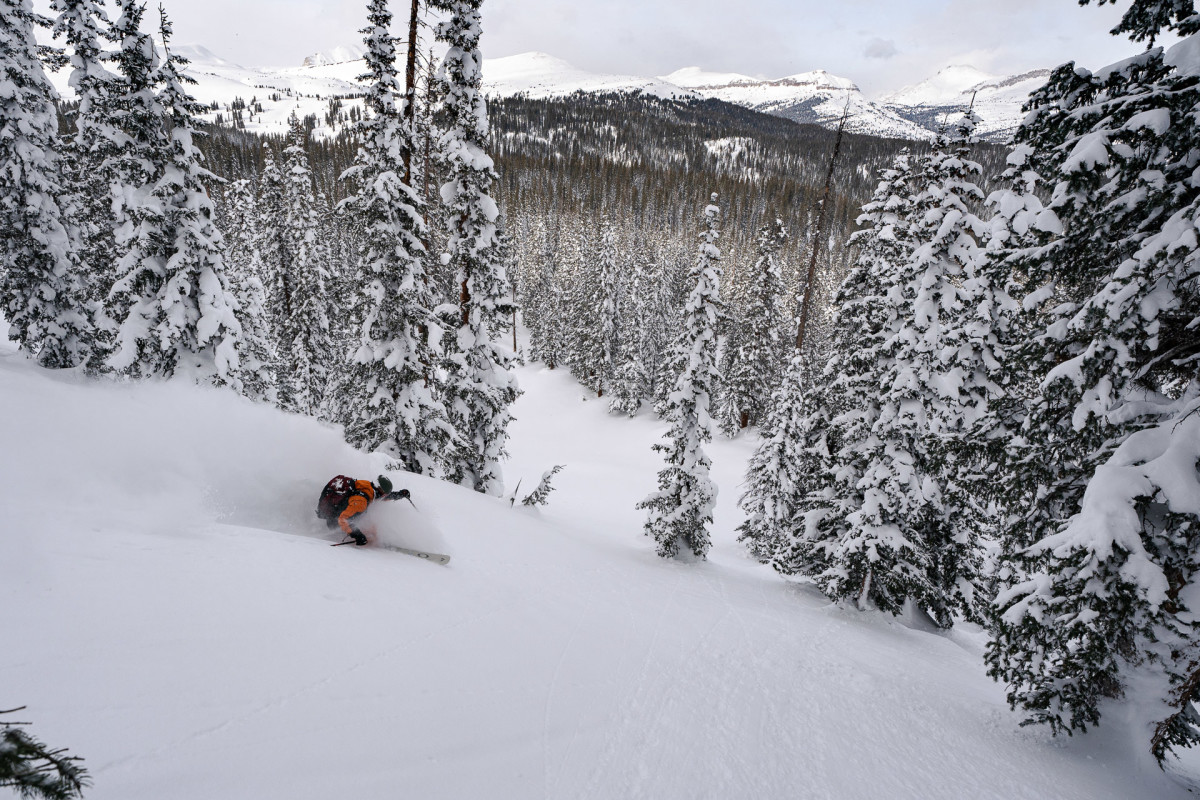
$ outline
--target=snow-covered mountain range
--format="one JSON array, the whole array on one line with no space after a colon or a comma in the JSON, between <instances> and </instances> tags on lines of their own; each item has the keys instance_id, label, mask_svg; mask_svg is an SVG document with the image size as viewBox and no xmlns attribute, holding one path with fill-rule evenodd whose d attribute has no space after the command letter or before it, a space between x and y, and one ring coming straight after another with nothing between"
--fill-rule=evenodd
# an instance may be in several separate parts
<instances>
[{"instance_id":1,"label":"snow-covered mountain range","mask_svg":"<svg viewBox=\"0 0 1200 800\"><path fill-rule=\"evenodd\" d=\"M799 122L836 126L844 112L848 112L847 129L852 132L896 138L924 139L929 137L929 132L891 110L867 99L853 82L821 70L774 79L759 79L733 73L710 73L695 67L687 67L662 78L665 82L685 87L704 97L714 98Z\"/></svg>"},{"instance_id":2,"label":"snow-covered mountain range","mask_svg":"<svg viewBox=\"0 0 1200 800\"><path fill-rule=\"evenodd\" d=\"M576 93L640 93L670 99L712 98L801 122L835 127L845 110L849 111L847 127L852 132L894 138L929 139L950 114L963 110L973 101L983 121L979 129L984 138L1000 141L1008 137L1021 121L1021 106L1030 92L1045 80L1046 70L1011 76L995 76L967 66L948 67L929 79L879 99L870 99L850 80L821 70L773 79L758 78L736 73L714 73L690 66L661 77L592 73L546 53L533 52L484 61L484 91L497 98L522 94L541 98L567 96ZM361 46L349 46L307 56L299 67L249 68L227 61L200 45L174 47L175 51L190 59L189 73L199 81L193 90L198 99L210 107L209 121L230 121L233 101L239 97L251 106L242 119L248 131L282 132L291 113L318 117L318 135L332 133L337 125L324 120L331 99L351 98L363 91L356 78L364 71ZM54 76L60 91L69 97L67 69Z\"/></svg>"},{"instance_id":3,"label":"snow-covered mountain range","mask_svg":"<svg viewBox=\"0 0 1200 800\"><path fill-rule=\"evenodd\" d=\"M1012 76L999 76L986 73L970 66L949 66L931 78L881 98L879 102L906 119L928 130L936 130L947 114L959 111L972 105L983 121L977 129L982 138L1005 141L1014 133L1023 116L1021 108L1031 93L1046 82L1051 71L1043 69Z\"/></svg>"}]
</instances>

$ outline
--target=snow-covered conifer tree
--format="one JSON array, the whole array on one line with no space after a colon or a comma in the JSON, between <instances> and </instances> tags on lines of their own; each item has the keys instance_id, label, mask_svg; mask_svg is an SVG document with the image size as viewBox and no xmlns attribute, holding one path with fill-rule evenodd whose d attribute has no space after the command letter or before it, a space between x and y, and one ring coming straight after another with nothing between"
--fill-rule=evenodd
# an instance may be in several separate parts
<instances>
[{"instance_id":1,"label":"snow-covered conifer tree","mask_svg":"<svg viewBox=\"0 0 1200 800\"><path fill-rule=\"evenodd\" d=\"M571 372L581 384L593 391L600 391L602 352L600 310L599 306L601 294L599 269L595 267L599 260L598 242L594 241L589 228L584 228L581 236L568 236L559 273L563 336L562 355Z\"/></svg>"},{"instance_id":2,"label":"snow-covered conifer tree","mask_svg":"<svg viewBox=\"0 0 1200 800\"><path fill-rule=\"evenodd\" d=\"M499 495L504 493L500 462L506 455L507 426L511 418L509 407L520 393L512 369L513 354L505 347L501 336L511 322L508 280L499 257L499 210L489 191L496 176L492 160L486 153L488 126L485 102L481 91L480 0L439 0L434 4L450 14L437 28L437 37L449 47L438 76L443 131L438 148L447 178L440 193L450 233L448 260L456 268L460 299L457 331L449 337L447 402L452 420L464 443L461 459L450 474L484 493Z\"/></svg>"},{"instance_id":3,"label":"snow-covered conifer tree","mask_svg":"<svg viewBox=\"0 0 1200 800\"><path fill-rule=\"evenodd\" d=\"M649 304L643 293L649 288L644 254L639 252L633 258L626 305L626 345L622 350L622 362L615 373L610 394L609 410L613 413L621 413L631 416L636 414L649 395L651 379L645 361L650 333Z\"/></svg>"},{"instance_id":4,"label":"snow-covered conifer tree","mask_svg":"<svg viewBox=\"0 0 1200 800\"><path fill-rule=\"evenodd\" d=\"M872 573L882 562L871 558L876 542L863 541L863 548L848 530L847 518L864 500L857 485L865 470L865 455L855 459L853 448L867 442L880 414L879 384L891 330L900 314L887 297L899 271L912 257L911 197L916 183L907 153L900 155L892 168L884 170L874 194L857 221L865 228L854 236L860 255L835 296L829 360L818 373L806 366L804 353L796 353L774 401L761 443L752 460L747 475L747 490L739 503L748 516L739 534L758 558L771 561L781 573L811 576L826 593L837 599L854 597L863 605L878 588ZM877 538L888 531L871 531L864 536ZM901 600L884 607L897 611ZM886 582L881 591L888 598Z\"/></svg>"},{"instance_id":5,"label":"snow-covered conifer tree","mask_svg":"<svg viewBox=\"0 0 1200 800\"><path fill-rule=\"evenodd\" d=\"M749 425L761 424L766 418L773 392L779 387L782 373L787 364L787 355L792 343L788 334L789 318L784 309L784 291L781 271L775 257L787 238L787 233L782 220L776 218L774 226L763 225L757 236L758 257L754 265L736 353L731 353L730 365L725 377L725 394L730 400L730 409L736 409L736 414L722 414L721 421L723 431L730 437Z\"/></svg>"},{"instance_id":6,"label":"snow-covered conifer tree","mask_svg":"<svg viewBox=\"0 0 1200 800\"><path fill-rule=\"evenodd\" d=\"M526 278L523 282L522 313L530 334L530 357L543 363L550 369L554 369L563 361L565 332L564 305L558 272L558 247L557 234L547 227L543 221L539 219L533 239L536 247L531 263L527 263L525 268Z\"/></svg>"},{"instance_id":7,"label":"snow-covered conifer tree","mask_svg":"<svg viewBox=\"0 0 1200 800\"><path fill-rule=\"evenodd\" d=\"M63 178L70 190L62 202L79 233L79 255L87 292L86 305L90 319L87 363L90 370L102 371L115 334L115 322L104 313L104 302L115 279L115 222L113 214L112 189L117 177L114 169L124 135L119 127L114 102L117 78L104 67L104 45L109 39L109 22L101 5L94 0L52 0L50 7L58 13L54 25L54 34L70 48L70 84L79 105L74 117L75 134L64 142Z\"/></svg>"},{"instance_id":8,"label":"snow-covered conifer tree","mask_svg":"<svg viewBox=\"0 0 1200 800\"><path fill-rule=\"evenodd\" d=\"M978 549L972 529L951 513L962 515L949 455L942 448L941 434L956 431L980 379L974 372L974 349L955 338L969 304L962 285L974 277L976 220L968 208L979 192L969 178L979 167L965 158L963 146L952 147L942 136L914 179L901 164L886 175L860 220L871 224L859 234L860 258L839 291L831 342L833 353L823 372L829 426L821 435L831 447L828 474L799 503L804 523L775 562L780 571L810 575L828 596L899 613L909 600L930 614L938 626L949 627L957 613L976 619Z\"/></svg>"},{"instance_id":9,"label":"snow-covered conifer tree","mask_svg":"<svg viewBox=\"0 0 1200 800\"><path fill-rule=\"evenodd\" d=\"M278 249L270 248L268 253L272 259L282 261L272 287L272 297L286 291L275 311L282 315L277 327L278 335L277 351L280 359L279 384L279 401L282 408L315 415L324 400L331 367L337 358L330 332L329 313L331 308L328 286L331 277L327 246L320 238L321 217L306 149L307 134L302 121L293 114L286 143L282 181L283 219L271 222L272 226L282 228Z\"/></svg>"},{"instance_id":10,"label":"snow-covered conifer tree","mask_svg":"<svg viewBox=\"0 0 1200 800\"><path fill-rule=\"evenodd\" d=\"M89 322L83 312L86 294L78 252L77 230L66 220L61 200L64 194L57 140L56 95L40 62L33 28L47 22L33 13L29 0L6 0L0 4L0 150L0 258L0 311L9 323L9 337L46 367L59 368L77 366L84 358L89 339Z\"/></svg>"},{"instance_id":11,"label":"snow-covered conifer tree","mask_svg":"<svg viewBox=\"0 0 1200 800\"><path fill-rule=\"evenodd\" d=\"M230 289L237 303L237 315L242 331L239 357L240 367L238 374L243 393L252 399L275 402L277 390L274 368L276 363L266 305L266 291L262 280L263 266L259 245L258 217L253 190L248 179L238 179L230 185L227 195L227 229L224 237L225 261Z\"/></svg>"},{"instance_id":12,"label":"snow-covered conifer tree","mask_svg":"<svg viewBox=\"0 0 1200 800\"><path fill-rule=\"evenodd\" d=\"M268 153L258 181L255 227L257 233L256 246L262 261L262 275L267 299L268 325L272 338L272 348L278 360L277 367L283 369L283 349L285 342L291 342L288 328L291 318L292 279L290 274L292 260L287 245L287 231L282 222L286 217L287 205L283 175L274 157ZM281 394L289 391L284 382L279 387ZM280 406L286 406L285 399L279 398Z\"/></svg>"},{"instance_id":13,"label":"snow-covered conifer tree","mask_svg":"<svg viewBox=\"0 0 1200 800\"><path fill-rule=\"evenodd\" d=\"M346 389L350 395L342 417L348 442L367 451L382 450L398 460L409 472L440 475L442 462L451 460L457 441L437 386L436 361L441 349L440 330L432 316L434 302L427 275L423 202L405 168L415 150L414 133L398 103L405 102L397 77L395 41L389 30L392 17L385 0L370 0L365 33L367 74L360 79L367 83L366 105L371 114L358 125L360 147L355 165L341 176L354 182L358 192L342 202L338 210L352 217L363 236L362 259L371 280L367 288L370 304Z\"/></svg>"},{"instance_id":14,"label":"snow-covered conifer tree","mask_svg":"<svg viewBox=\"0 0 1200 800\"><path fill-rule=\"evenodd\" d=\"M598 396L603 396L604 392L611 389L620 356L620 334L623 328L622 323L619 292L620 288L615 236L612 224L606 224L601 234L599 268L599 292L596 299L599 327L599 346L596 382Z\"/></svg>"},{"instance_id":15,"label":"snow-covered conifer tree","mask_svg":"<svg viewBox=\"0 0 1200 800\"><path fill-rule=\"evenodd\" d=\"M155 166L152 184L135 189L132 197L126 196L131 221L141 221L122 262L124 272L113 288L110 300L118 326L116 350L108 358L109 367L134 377L164 376L187 373L197 380L239 386L238 348L241 331L236 315L237 305L226 284L222 237L215 224L215 210L203 182L215 177L200 165L201 156L194 143L200 106L188 93L184 84L191 81L180 70L188 62L170 52L147 78L141 91L149 92L153 84L162 86L158 97L133 101L143 110L158 113L157 124L149 116L139 122L158 129L144 131L150 151L162 160ZM131 6L123 10L135 39L134 53L140 64L154 64L157 60L148 36L138 31L141 9ZM172 29L164 11L160 27L164 49L168 48Z\"/></svg>"},{"instance_id":16,"label":"snow-covered conifer tree","mask_svg":"<svg viewBox=\"0 0 1200 800\"><path fill-rule=\"evenodd\" d=\"M637 505L648 510L645 532L656 541L658 554L663 557L676 557L685 553L704 559L711 545L709 529L717 491L709 476L711 461L702 446L712 438L710 406L717 375L717 347L716 332L720 314L721 252L717 246L720 211L715 192L704 212L705 227L694 271L695 285L685 307L685 331L682 341L683 368L668 401L666 417L670 425L666 443L655 444L653 449L663 453L666 466L658 473L658 489Z\"/></svg>"},{"instance_id":17,"label":"snow-covered conifer tree","mask_svg":"<svg viewBox=\"0 0 1200 800\"><path fill-rule=\"evenodd\" d=\"M738 537L758 560L768 563L777 558L780 570L788 574L807 571L807 564L798 561L804 553L787 553L805 533L805 521L800 515L803 503L809 493L818 490L829 474L830 448L826 440L830 425L826 398L819 382L808 379L809 369L802 354L796 353L783 374L762 429L762 439L748 463L744 492L738 503L747 516L738 529Z\"/></svg>"},{"instance_id":18,"label":"snow-covered conifer tree","mask_svg":"<svg viewBox=\"0 0 1200 800\"><path fill-rule=\"evenodd\" d=\"M119 150L108 162L113 173L110 188L114 229L115 260L113 281L98 312L98 329L102 336L104 362L95 369L156 373L151 363L157 359L149 334L149 323L142 324L139 336L138 320L154 313L148 301L145 309L136 308L141 299L155 296L162 287L165 267L161 252L168 236L162 229L162 213L152 199L154 185L164 172L170 146L163 125L164 112L154 92L158 58L151 39L141 28L145 7L132 0L116 0L118 14L109 36L120 47L112 57L120 77L113 90L113 111L120 124ZM146 370L135 369L133 364L145 364Z\"/></svg>"},{"instance_id":19,"label":"snow-covered conifer tree","mask_svg":"<svg viewBox=\"0 0 1200 800\"><path fill-rule=\"evenodd\" d=\"M988 658L990 675L1008 684L1009 701L1056 732L1082 730L1099 723L1105 698L1118 698L1152 756L1162 761L1171 749L1200 743L1195 704L1200 698L1200 633L1195 618L1200 512L1199 439L1196 435L1200 310L1200 190L1193 173L1200 142L1192 117L1200 103L1197 18L1190 2L1138 0L1117 27L1137 40L1152 39L1166 27L1188 37L1169 51L1153 48L1095 74L1067 63L1030 100L1031 113L1017 135L1017 144L1030 146L1037 171L1052 187L1048 208L1061 224L1061 237L1012 253L1028 269L1026 307L1042 306L1042 319L1014 364L1038 380L1018 444L1018 469L1030 467L1034 476L1018 486L1035 499L1018 518L1018 540L1010 545Z\"/></svg>"}]
</instances>

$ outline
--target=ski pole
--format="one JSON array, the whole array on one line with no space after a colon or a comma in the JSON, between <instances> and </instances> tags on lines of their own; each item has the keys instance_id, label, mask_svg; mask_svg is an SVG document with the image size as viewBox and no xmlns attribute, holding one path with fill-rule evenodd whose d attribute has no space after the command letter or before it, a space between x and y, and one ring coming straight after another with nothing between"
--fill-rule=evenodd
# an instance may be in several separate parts
<instances>
[{"instance_id":1,"label":"ski pole","mask_svg":"<svg viewBox=\"0 0 1200 800\"><path fill-rule=\"evenodd\" d=\"M415 511L416 509L419 513L419 509L416 506L414 502L412 501L411 496L405 498L413 507Z\"/></svg>"}]
</instances>

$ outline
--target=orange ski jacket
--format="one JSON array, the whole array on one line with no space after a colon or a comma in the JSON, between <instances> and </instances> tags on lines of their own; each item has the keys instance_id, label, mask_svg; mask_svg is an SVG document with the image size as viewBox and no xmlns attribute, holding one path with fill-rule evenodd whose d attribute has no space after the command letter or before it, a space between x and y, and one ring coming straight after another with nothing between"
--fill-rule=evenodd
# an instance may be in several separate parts
<instances>
[{"instance_id":1,"label":"orange ski jacket","mask_svg":"<svg viewBox=\"0 0 1200 800\"><path fill-rule=\"evenodd\" d=\"M375 490L373 484L368 480L355 480L355 487L356 493L349 497L346 507L338 517L338 523L342 531L348 536L354 528L351 522L355 517L364 513L375 498Z\"/></svg>"}]
</instances>

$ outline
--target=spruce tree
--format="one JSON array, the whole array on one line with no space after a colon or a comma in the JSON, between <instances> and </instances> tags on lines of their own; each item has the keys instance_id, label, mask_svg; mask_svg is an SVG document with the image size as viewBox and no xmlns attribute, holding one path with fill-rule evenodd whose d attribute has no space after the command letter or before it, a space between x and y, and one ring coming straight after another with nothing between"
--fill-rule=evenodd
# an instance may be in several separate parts
<instances>
[{"instance_id":1,"label":"spruce tree","mask_svg":"<svg viewBox=\"0 0 1200 800\"><path fill-rule=\"evenodd\" d=\"M773 395L771 409L763 425L760 442L749 462L739 505L746 517L738 529L738 538L759 561L774 564L784 574L815 571L809 568L807 554L802 551L788 552L793 548L803 548L809 525L820 520L820 508L806 519L801 516L808 495L818 490L829 471L831 447L827 441L830 419L820 381L807 378L813 371L800 353L796 352L782 376L780 386Z\"/></svg>"},{"instance_id":2,"label":"spruce tree","mask_svg":"<svg viewBox=\"0 0 1200 800\"><path fill-rule=\"evenodd\" d=\"M650 376L645 360L651 334L650 304L645 294L649 286L644 254L639 252L634 254L626 304L626 345L622 350L622 362L614 375L609 405L610 412L635 416L650 393Z\"/></svg>"},{"instance_id":3,"label":"spruce tree","mask_svg":"<svg viewBox=\"0 0 1200 800\"><path fill-rule=\"evenodd\" d=\"M450 475L481 492L499 496L504 492L500 462L506 455L507 427L511 417L509 408L520 393L512 369L513 354L503 345L502 336L510 322L509 283L499 256L499 210L489 191L496 176L491 158L486 154L488 131L486 107L481 88L479 39L481 34L479 7L483 0L439 0L434 5L450 14L448 19L438 24L437 37L449 47L438 75L442 132L438 154L448 180L441 186L442 207L449 230L448 263L454 267L459 294L457 329L449 336L447 403L454 425L465 445Z\"/></svg>"},{"instance_id":4,"label":"spruce tree","mask_svg":"<svg viewBox=\"0 0 1200 800\"><path fill-rule=\"evenodd\" d=\"M426 268L426 233L422 200L405 165L413 163L414 131L398 103L408 102L401 95L397 77L395 42L389 30L392 18L385 0L368 2L366 74L359 78L367 84L366 105L371 114L357 125L360 146L355 165L341 176L354 182L358 190L338 207L363 233L362 260L371 279L367 289L370 305L352 364L345 412L338 417L344 424L347 441L366 451L381 450L396 459L407 471L439 475L442 461L450 461L458 444L441 399L435 367L442 348L432 310L435 305Z\"/></svg>"},{"instance_id":5,"label":"spruce tree","mask_svg":"<svg viewBox=\"0 0 1200 800\"><path fill-rule=\"evenodd\" d=\"M753 268L736 348L730 346L731 356L726 374L724 395L729 398L728 411L720 417L723 431L732 438L741 428L763 423L770 405L772 394L780 384L780 379L787 362L787 354L791 345L788 318L784 311L784 290L781 270L776 261L777 253L788 237L782 220L776 219L773 226L763 225L759 230L757 243L758 257Z\"/></svg>"},{"instance_id":6,"label":"spruce tree","mask_svg":"<svg viewBox=\"0 0 1200 800\"><path fill-rule=\"evenodd\" d=\"M836 600L850 599L896 613L926 570L912 541L902 534L894 497L911 484L911 441L892 433L898 415L884 416L883 375L900 343L894 336L906 316L898 279L914 253L912 198L918 182L907 155L902 155L883 173L871 201L863 209L854 243L860 248L857 261L835 294L829 361L803 388L804 356L797 353L769 421L768 432L750 467L766 474L748 476L749 488L741 503L748 516L740 534L757 556L770 559L780 573L810 576L824 593ZM881 462L891 456L895 465Z\"/></svg>"},{"instance_id":7,"label":"spruce tree","mask_svg":"<svg viewBox=\"0 0 1200 800\"><path fill-rule=\"evenodd\" d=\"M716 332L720 315L721 252L717 246L720 211L715 192L704 212L705 226L694 271L695 285L685 306L685 331L680 350L683 366L669 400L665 414L670 426L666 437L668 442L655 444L653 449L664 454L666 465L658 474L658 489L637 505L648 510L644 531L656 541L658 555L667 558L688 554L703 559L712 545L709 531L717 490L709 477L711 461L702 446L711 440L710 400L717 377L717 349Z\"/></svg>"},{"instance_id":8,"label":"spruce tree","mask_svg":"<svg viewBox=\"0 0 1200 800\"><path fill-rule=\"evenodd\" d=\"M78 105L74 118L75 133L63 143L63 176L65 185L71 187L63 203L79 232L80 267L86 274L86 306L90 320L87 363L90 370L102 371L115 334L115 323L104 311L104 302L115 280L115 221L113 213L113 189L118 177L114 167L122 147L123 135L113 100L118 93L117 77L106 69L104 47L110 39L109 22L101 5L93 0L52 0L51 8L58 13L53 31L71 50L69 84L75 93Z\"/></svg>"},{"instance_id":9,"label":"spruce tree","mask_svg":"<svg viewBox=\"0 0 1200 800\"><path fill-rule=\"evenodd\" d=\"M241 328L236 316L237 304L227 285L221 235L215 224L215 210L203 181L216 178L200 165L201 155L194 142L201 106L188 94L185 84L193 81L181 72L187 60L168 51L172 28L163 12L160 30L166 56L146 78L145 91L154 85L162 86L157 98L146 98L144 107L160 114L152 142L159 161L148 193L140 198L133 216L143 224L123 263L127 269L113 289L115 317L119 322L116 351L107 359L110 367L133 377L188 375L197 380L240 387L238 350ZM152 65L157 61L149 37L138 32L138 57ZM129 9L131 29L136 30L141 11ZM149 116L142 122L154 126Z\"/></svg>"},{"instance_id":10,"label":"spruce tree","mask_svg":"<svg viewBox=\"0 0 1200 800\"><path fill-rule=\"evenodd\" d=\"M598 295L594 304L598 312L599 332L598 363L596 369L597 396L603 396L606 390L611 390L620 356L620 333L623 329L619 296L620 288L615 235L611 225L605 225L601 234L598 280Z\"/></svg>"},{"instance_id":11,"label":"spruce tree","mask_svg":"<svg viewBox=\"0 0 1200 800\"><path fill-rule=\"evenodd\" d=\"M227 228L225 238L225 261L230 288L237 305L237 316L242 332L238 374L243 394L252 399L277 402L276 357L272 343L265 289L262 278L264 270L259 244L258 214L254 194L249 179L238 179L231 184L227 193Z\"/></svg>"},{"instance_id":12,"label":"spruce tree","mask_svg":"<svg viewBox=\"0 0 1200 800\"><path fill-rule=\"evenodd\" d=\"M540 218L535 227L536 232L531 238L532 253L528 254L522 283L521 304L523 318L530 333L530 357L543 363L550 369L554 369L564 360L565 346L565 311L559 272L557 234Z\"/></svg>"},{"instance_id":13,"label":"spruce tree","mask_svg":"<svg viewBox=\"0 0 1200 800\"><path fill-rule=\"evenodd\" d=\"M4 78L0 91L0 222L3 269L0 273L0 311L9 323L9 338L46 368L76 367L83 359L90 340L89 323L83 311L86 293L78 251L78 232L66 219L62 202L64 196L57 138L56 95L42 67L33 27L49 23L33 12L29 0L7 0L0 5L0 69Z\"/></svg>"},{"instance_id":14,"label":"spruce tree","mask_svg":"<svg viewBox=\"0 0 1200 800\"><path fill-rule=\"evenodd\" d=\"M954 144L941 137L914 177L901 168L886 175L860 221L872 225L859 234L860 258L838 293L831 345L833 353L823 372L829 426L819 434L831 448L828 472L799 502L801 525L775 563L783 571L809 575L828 596L898 613L910 602L928 613L938 626L950 627L956 615L978 619L979 533L965 519L976 511L958 480L966 462L952 443L986 397L986 335L975 327L976 299L969 294L979 262L975 237L982 226L969 207L982 198L971 178L980 168L966 157L963 139Z\"/></svg>"},{"instance_id":15,"label":"spruce tree","mask_svg":"<svg viewBox=\"0 0 1200 800\"><path fill-rule=\"evenodd\" d=\"M1038 173L1053 187L1047 207L1061 225L1061 236L1016 248L1008 255L1027 270L1027 308L1041 304L1042 317L1012 365L1036 386L1021 433L1014 441L1014 470L1028 470L1009 503L1021 511L1005 565L993 636L987 655L990 675L1007 684L1009 701L1058 734L1098 725L1105 699L1119 699L1147 748L1160 763L1172 749L1200 742L1194 704L1200 699L1200 634L1188 599L1195 595L1198 555L1197 375L1200 352L1194 332L1200 324L1200 254L1195 231L1200 195L1192 174L1199 143L1192 116L1200 98L1200 76L1184 54L1194 47L1197 23L1190 2L1136 2L1118 28L1138 40L1155 38L1164 28L1191 35L1172 52L1154 48L1094 74L1067 63L1034 96L1016 142L1029 147ZM1022 509L1021 496L1038 498Z\"/></svg>"},{"instance_id":16,"label":"spruce tree","mask_svg":"<svg viewBox=\"0 0 1200 800\"><path fill-rule=\"evenodd\" d=\"M337 360L329 318L331 307L328 287L331 277L328 246L320 237L321 215L306 149L307 135L303 122L293 113L290 121L284 156L282 180L283 218L271 224L282 228L278 252L271 255L283 261L272 292L287 292L281 299L283 317L278 325L279 339L277 346L281 364L279 402L284 409L315 415L322 407L332 366ZM335 309L344 314L345 305L339 304Z\"/></svg>"},{"instance_id":17,"label":"spruce tree","mask_svg":"<svg viewBox=\"0 0 1200 800\"><path fill-rule=\"evenodd\" d=\"M27 732L24 722L12 722L0 719L0 788L12 788L23 798L38 798L42 800L70 800L83 797L83 790L91 785L91 780L79 757L69 755L65 748L52 749ZM0 717L24 710L20 708L0 710Z\"/></svg>"},{"instance_id":18,"label":"spruce tree","mask_svg":"<svg viewBox=\"0 0 1200 800\"><path fill-rule=\"evenodd\" d=\"M262 274L267 300L268 316L267 320L276 361L275 368L281 379L278 386L277 401L281 407L289 408L291 392L290 382L282 379L286 372L284 357L294 337L292 326L292 298L294 290L291 272L293 260L289 252L287 230L282 223L286 216L287 208L283 175L274 157L268 153L258 182L255 227L257 233L255 245L262 259Z\"/></svg>"}]
</instances>

